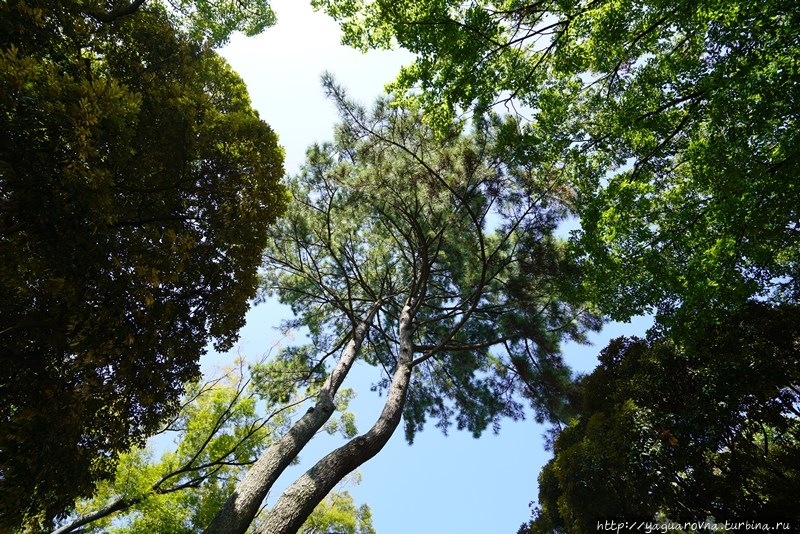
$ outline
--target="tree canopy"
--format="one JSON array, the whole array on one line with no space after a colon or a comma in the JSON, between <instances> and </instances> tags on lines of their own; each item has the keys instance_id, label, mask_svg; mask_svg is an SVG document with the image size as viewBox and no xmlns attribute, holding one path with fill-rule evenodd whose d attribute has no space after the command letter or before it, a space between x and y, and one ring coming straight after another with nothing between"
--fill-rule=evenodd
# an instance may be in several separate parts
<instances>
[{"instance_id":1,"label":"tree canopy","mask_svg":"<svg viewBox=\"0 0 800 534\"><path fill-rule=\"evenodd\" d=\"M342 89L329 78L324 84L343 117L334 142L311 147L301 174L287 181L293 200L286 216L275 226L265 256L265 289L291 306L296 318L287 326L308 328L310 343L283 351L276 361L283 373L294 373L312 383L316 401L285 435L259 457L205 533L245 532L274 481L332 414L332 400L356 360L365 361L376 369L375 387L386 396L381 414L371 428L332 451L284 490L255 532L293 533L338 481L379 452L403 419L409 442L429 419L445 432L453 426L479 435L488 428L497 429L503 417L520 418L527 398L544 418L561 402L561 386L570 377L557 349L562 339L582 339L585 329L597 327L595 316L567 292L573 271L553 230L564 213L558 183L530 181L528 166L513 163L497 151L497 136L511 126L492 116L466 134L456 124L442 137L422 122L417 110L391 106L381 99L370 112L348 101Z\"/></svg>"},{"instance_id":2,"label":"tree canopy","mask_svg":"<svg viewBox=\"0 0 800 534\"><path fill-rule=\"evenodd\" d=\"M584 283L604 310L620 320L645 312L657 312L665 318L683 310L692 315L701 310L732 310L756 296L782 302L797 302L798 214L798 125L800 84L798 31L800 19L794 2L612 0L468 2L423 0L410 2L318 0L314 3L342 22L345 42L360 48L400 46L418 54L416 61L402 71L392 88L423 105L433 123L463 112L478 113L502 103L525 119L515 144L533 161L547 162L556 167L576 190L575 208L582 221L574 243L586 266Z\"/></svg>"},{"instance_id":3,"label":"tree canopy","mask_svg":"<svg viewBox=\"0 0 800 534\"><path fill-rule=\"evenodd\" d=\"M89 0L75 4L83 15L97 22L110 23L144 9L155 7L165 9L171 23L193 38L214 46L224 45L235 31L242 32L246 35L253 36L263 32L266 28L275 24L276 18L268 0L240 0L223 2L211 0L108 0L104 2L97 0ZM44 4L40 2L27 0L28 6Z\"/></svg>"},{"instance_id":4,"label":"tree canopy","mask_svg":"<svg viewBox=\"0 0 800 534\"><path fill-rule=\"evenodd\" d=\"M798 351L798 307L776 307L753 302L745 310L709 330L694 343L676 343L662 336L652 336L649 340L622 338L614 340L602 351L598 368L582 380L582 413L555 439L554 457L539 475L539 506L531 523L519 532L594 532L599 519L618 518L689 522L713 518L722 521L740 518L771 518L798 522L796 497L800 492L800 392L797 387L800 358Z\"/></svg>"},{"instance_id":5,"label":"tree canopy","mask_svg":"<svg viewBox=\"0 0 800 534\"><path fill-rule=\"evenodd\" d=\"M257 286L257 271L270 226L288 202L281 180L283 155L276 136L253 110L244 84L223 60L205 44L175 29L161 4L136 2L137 11L102 22L91 10L108 3L11 1L0 4L0 301L0 526L8 529L25 519L53 518L78 496L90 494L94 480L111 474L117 454L151 434L174 409L185 382L198 374L197 362L209 340L226 349L234 342Z\"/></svg>"},{"instance_id":6,"label":"tree canopy","mask_svg":"<svg viewBox=\"0 0 800 534\"><path fill-rule=\"evenodd\" d=\"M506 417L520 418L528 401L540 420L569 419L582 387L582 411L555 440L555 457L541 476L541 508L529 531L590 531L595 516L620 514L667 518L793 512L785 496L797 493L797 409L798 191L800 13L792 1L632 0L453 1L312 0L341 23L345 42L362 49L401 46L418 55L370 112L350 102L330 77L324 82L342 117L334 141L310 148L302 173L279 184L283 168L276 136L251 108L244 84L213 50L237 31L257 33L275 21L267 1L159 0L11 0L0 5L0 410L0 530L47 522L113 472L119 454L155 431L174 410L208 340L229 349L257 287L262 252L264 292L291 306L296 318L286 326L307 329L310 343L284 350L271 364L254 369L265 402L286 402L299 392L315 401L264 449L254 443L231 481L210 492L158 493L168 486L146 468L132 497L109 489L105 498L122 502L154 503L195 507L168 527L277 534L301 529L359 528L352 501L327 496L344 477L380 451L403 419L408 441L428 423L480 434ZM347 441L301 475L263 516L258 510L277 478L333 415L343 382L357 359L372 365L386 404L375 424L360 436L345 418ZM617 340L604 351L599 369L573 388L558 345L600 325L594 310L617 319L656 312L659 326L645 339ZM572 214L581 219L568 244L554 236L557 226ZM319 504L346 514L346 523L314 516ZM131 528L160 528L144 521Z\"/></svg>"}]
</instances>

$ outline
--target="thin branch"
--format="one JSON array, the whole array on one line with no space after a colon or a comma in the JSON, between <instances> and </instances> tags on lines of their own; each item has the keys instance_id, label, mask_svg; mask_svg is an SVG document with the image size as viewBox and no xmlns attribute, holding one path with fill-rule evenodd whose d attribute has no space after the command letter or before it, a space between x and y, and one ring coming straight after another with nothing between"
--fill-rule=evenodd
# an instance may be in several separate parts
<instances>
[{"instance_id":1,"label":"thin branch","mask_svg":"<svg viewBox=\"0 0 800 534\"><path fill-rule=\"evenodd\" d=\"M515 336L505 336L482 342L465 344L447 345L438 348L441 351L449 352L470 351L475 351L484 349L513 340ZM413 344L414 352L427 352L432 351L437 348L437 346L431 345L423 345ZM412 361L412 366L417 366L418 360Z\"/></svg>"}]
</instances>

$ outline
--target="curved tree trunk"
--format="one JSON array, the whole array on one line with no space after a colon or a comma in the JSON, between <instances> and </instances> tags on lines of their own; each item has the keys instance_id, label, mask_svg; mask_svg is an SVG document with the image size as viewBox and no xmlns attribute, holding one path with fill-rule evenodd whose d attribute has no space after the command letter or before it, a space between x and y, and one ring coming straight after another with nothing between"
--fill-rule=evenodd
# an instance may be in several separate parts
<instances>
[{"instance_id":1,"label":"curved tree trunk","mask_svg":"<svg viewBox=\"0 0 800 534\"><path fill-rule=\"evenodd\" d=\"M382 412L375 424L368 432L351 440L346 444L324 457L285 490L275 505L268 513L264 523L257 529L256 534L295 534L300 528L315 508L342 479L378 453L386 444L400 422L407 395L411 377L413 348L411 338L411 307L407 305L401 315L399 323L400 349L397 366L394 372L390 389Z\"/></svg>"},{"instance_id":2,"label":"curved tree trunk","mask_svg":"<svg viewBox=\"0 0 800 534\"><path fill-rule=\"evenodd\" d=\"M334 397L357 357L368 329L374 318L378 308L377 304L371 308L366 317L357 325L336 366L318 394L315 406L307 411L292 427L287 434L272 444L253 465L206 529L203 534L244 534L254 519L264 499L274 483L316 433L329 419L335 410Z\"/></svg>"},{"instance_id":3,"label":"curved tree trunk","mask_svg":"<svg viewBox=\"0 0 800 534\"><path fill-rule=\"evenodd\" d=\"M118 511L124 510L138 504L143 499L139 498L127 499L121 498L112 502L99 510L79 516L65 525L54 530L49 534L67 534L78 531L80 527L91 523L101 518L109 516Z\"/></svg>"}]
</instances>

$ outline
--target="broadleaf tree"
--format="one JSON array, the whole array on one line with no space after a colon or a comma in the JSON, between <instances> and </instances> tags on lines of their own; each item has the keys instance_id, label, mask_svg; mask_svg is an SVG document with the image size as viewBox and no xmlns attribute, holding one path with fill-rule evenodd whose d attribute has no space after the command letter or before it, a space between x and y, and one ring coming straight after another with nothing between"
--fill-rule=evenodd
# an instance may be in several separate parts
<instances>
[{"instance_id":1,"label":"broadleaf tree","mask_svg":"<svg viewBox=\"0 0 800 534\"><path fill-rule=\"evenodd\" d=\"M70 506L75 497L90 495L94 481L112 474L117 455L156 430L161 420L175 410L184 383L198 374L197 361L210 341L223 348L232 346L257 287L257 272L269 227L288 202L281 179L283 155L274 132L253 111L244 83L209 46L175 28L165 7L156 2L135 2L137 9L104 23L92 14L94 9L123 6L122 2L12 0L0 4L0 255L0 467L0 529L17 528L23 520L49 520Z\"/></svg>"},{"instance_id":2,"label":"broadleaf tree","mask_svg":"<svg viewBox=\"0 0 800 534\"><path fill-rule=\"evenodd\" d=\"M80 3L80 10L86 16L100 23L111 23L121 18L135 14L140 10L158 6L166 9L170 19L178 28L191 36L215 47L226 44L233 33L240 32L253 37L276 23L276 18L268 0L247 0L225 1L203 0L113 0L102 2L94 0Z\"/></svg>"},{"instance_id":3,"label":"broadleaf tree","mask_svg":"<svg viewBox=\"0 0 800 534\"><path fill-rule=\"evenodd\" d=\"M797 386L800 357L798 350L798 307L751 302L746 309L707 329L700 342L676 342L660 334L651 334L650 339L620 338L612 341L601 353L599 367L582 379L582 404L580 417L574 418L555 440L554 457L539 474L539 498L534 517L519 533L596 532L598 519L641 519L682 524L710 519L725 523L748 517L798 523L796 496L800 491L800 393Z\"/></svg>"},{"instance_id":4,"label":"broadleaf tree","mask_svg":"<svg viewBox=\"0 0 800 534\"><path fill-rule=\"evenodd\" d=\"M433 124L462 113L480 113L500 104L521 117L523 126L513 144L532 161L549 163L565 175L576 190L575 208L582 222L574 243L586 264L584 283L603 310L621 320L650 311L674 322L704 314L711 323L755 297L780 302L797 302L798 236L798 118L800 114L800 71L798 67L800 16L792 0L741 1L579 0L472 2L425 0L398 3L379 0L317 0L313 3L341 22L346 43L362 49L399 46L417 54L415 62L402 70L392 88L404 97L421 103Z\"/></svg>"},{"instance_id":5,"label":"broadleaf tree","mask_svg":"<svg viewBox=\"0 0 800 534\"><path fill-rule=\"evenodd\" d=\"M465 134L455 123L444 136L425 125L416 109L396 107L381 99L369 113L351 101L329 76L323 83L342 115L334 142L310 147L302 173L288 181L293 200L288 215L275 226L265 257L265 290L291 306L296 316L291 325L307 327L310 344L281 353L287 368L305 369L316 384L316 403L252 465L206 533L245 533L276 478L331 416L334 396L357 359L376 368L375 386L384 396L383 410L371 428L330 452L289 486L257 525L256 533L295 533L317 505L340 480L379 452L404 418L406 437L410 442L429 419L446 432L452 425L478 436L488 428L498 429L502 417L520 418L528 399L542 419L557 413L569 372L557 351L561 339L582 340L585 329L597 326L596 317L583 306L570 288L574 273L553 230L565 214L562 197L569 194L558 181L530 181L530 168L498 148L497 137L514 125L490 115Z\"/></svg>"}]
</instances>

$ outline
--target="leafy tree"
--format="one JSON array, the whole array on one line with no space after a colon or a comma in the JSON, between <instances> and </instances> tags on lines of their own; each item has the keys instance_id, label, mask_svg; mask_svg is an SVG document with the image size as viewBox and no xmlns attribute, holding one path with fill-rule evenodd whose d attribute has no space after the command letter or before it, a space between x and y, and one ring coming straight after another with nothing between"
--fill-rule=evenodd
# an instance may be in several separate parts
<instances>
[{"instance_id":1,"label":"leafy tree","mask_svg":"<svg viewBox=\"0 0 800 534\"><path fill-rule=\"evenodd\" d=\"M88 533L112 533L116 534L198 532L215 515L247 468L275 439L287 430L293 413L305 399L295 398L283 405L269 400L259 379L271 363L245 367L245 360L239 359L223 376L188 385L180 413L165 423L156 443L163 447L169 436L174 436L175 447L163 453L157 461L152 447L135 448L122 454L113 480L101 482L92 498L80 501L73 512L54 529L51 534ZM345 531L354 534L373 533L369 506L356 507L350 494L344 489L333 491L313 513L306 528L307 532ZM325 430L332 434L347 426L342 424L352 392L344 389L335 400L339 417L331 420ZM282 386L289 395L292 383L285 379L268 385L270 392Z\"/></svg>"},{"instance_id":2,"label":"leafy tree","mask_svg":"<svg viewBox=\"0 0 800 534\"><path fill-rule=\"evenodd\" d=\"M583 379L583 412L556 438L553 457L539 476L539 505L535 519L520 532L595 532L598 518L670 519L677 522L691 522L711 517L721 521L738 518L778 518L800 522L795 499L800 492L800 411L799 370L800 308L793 306L776 307L752 302L746 310L707 331L697 342L678 344L660 335L647 340L622 338L612 341L601 354L599 368Z\"/></svg>"},{"instance_id":3,"label":"leafy tree","mask_svg":"<svg viewBox=\"0 0 800 534\"><path fill-rule=\"evenodd\" d=\"M239 30L249 36L257 35L276 23L276 18L268 0L239 0L233 1L195 0L110 0L103 2L91 0L79 3L81 12L97 22L110 23L120 18L134 14L144 7L161 6L167 9L170 19L174 24L193 37L215 46L224 45L233 33Z\"/></svg>"},{"instance_id":4,"label":"leafy tree","mask_svg":"<svg viewBox=\"0 0 800 534\"><path fill-rule=\"evenodd\" d=\"M136 13L102 23L88 13L94 2L43 2L14 0L0 4L0 262L0 530L55 517L79 496L91 494L93 481L113 473L116 455L155 431L163 418L174 411L184 383L197 375L197 362L209 340L224 348L232 345L257 287L257 271L269 226L286 207L285 189L280 185L283 156L275 135L251 107L243 82L213 50L171 27L166 11L157 4L141 5Z\"/></svg>"},{"instance_id":5,"label":"leafy tree","mask_svg":"<svg viewBox=\"0 0 800 534\"><path fill-rule=\"evenodd\" d=\"M577 191L575 207L582 220L575 242L587 265L585 284L605 310L621 320L643 312L659 312L663 318L705 312L712 321L755 296L781 302L797 302L799 192L795 178L798 172L800 71L798 67L800 19L795 2L784 0L747 1L571 0L472 2L421 0L410 2L318 0L314 3L342 22L345 42L360 48L400 46L418 54L415 62L401 71L393 89L422 104L435 122L466 110L480 113L500 102L527 118L514 142L520 153L564 174Z\"/></svg>"},{"instance_id":6,"label":"leafy tree","mask_svg":"<svg viewBox=\"0 0 800 534\"><path fill-rule=\"evenodd\" d=\"M560 339L581 339L586 327L597 327L594 316L565 297L572 272L562 244L551 234L564 213L557 182L531 182L529 167L516 164L507 153L498 151L497 137L510 125L490 115L467 136L455 125L441 137L423 123L416 110L392 107L380 100L370 113L347 101L343 91L328 77L324 84L343 116L335 142L310 148L302 173L288 182L294 201L287 216L276 226L265 256L265 288L293 308L296 318L290 325L308 328L310 344L283 351L280 360L285 367L306 374L314 384L316 403L254 463L206 532L244 533L273 483L333 412L332 400L356 359L367 362L381 373L374 387L386 396L382 412L371 428L328 454L288 487L256 528L256 533L296 533L315 507L341 479L378 453L404 418L409 442L431 417L444 432L454 425L478 436L490 426L496 431L502 417L521 418L524 395L532 401L542 418L558 407L559 388L570 376L557 351Z\"/></svg>"}]
</instances>

